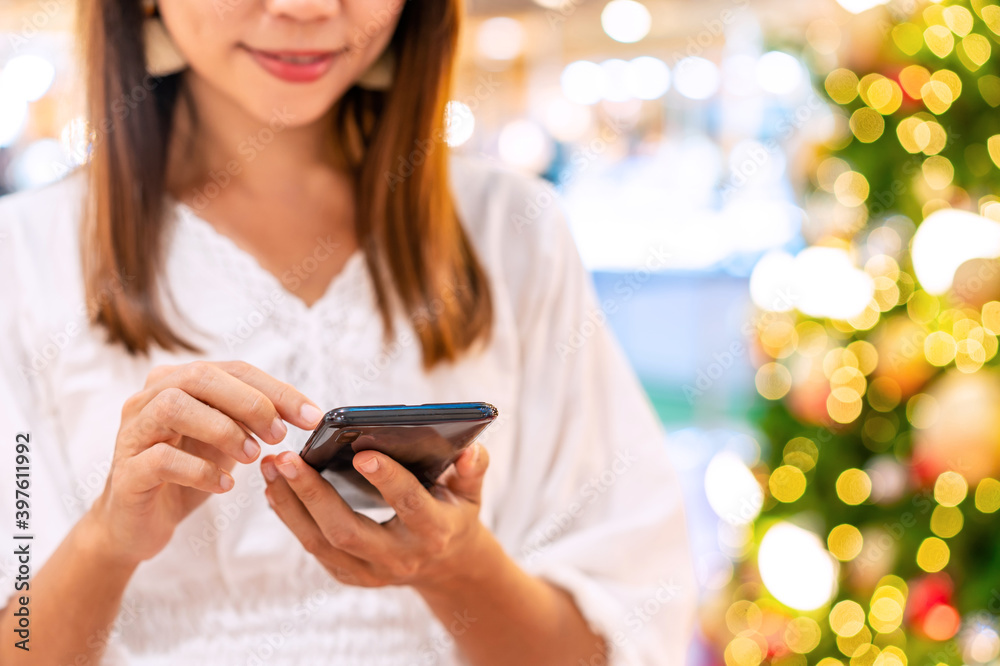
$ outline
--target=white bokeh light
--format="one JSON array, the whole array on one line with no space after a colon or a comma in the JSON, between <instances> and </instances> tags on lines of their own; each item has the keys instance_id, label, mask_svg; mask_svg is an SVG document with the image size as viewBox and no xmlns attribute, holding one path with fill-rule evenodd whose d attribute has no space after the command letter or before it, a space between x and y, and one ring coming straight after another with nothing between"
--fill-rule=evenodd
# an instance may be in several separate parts
<instances>
[{"instance_id":1,"label":"white bokeh light","mask_svg":"<svg viewBox=\"0 0 1000 666\"><path fill-rule=\"evenodd\" d=\"M710 505L715 513L729 525L746 525L753 522L759 514L763 503L763 492L752 472L737 455L729 451L722 451L713 457L706 469L705 476L705 491Z\"/></svg>"},{"instance_id":2,"label":"white bokeh light","mask_svg":"<svg viewBox=\"0 0 1000 666\"><path fill-rule=\"evenodd\" d=\"M70 169L66 155L59 141L52 139L41 139L30 144L19 154L10 167L11 180L17 189L29 189L42 186L55 181L64 176Z\"/></svg>"},{"instance_id":3,"label":"white bokeh light","mask_svg":"<svg viewBox=\"0 0 1000 666\"><path fill-rule=\"evenodd\" d=\"M674 69L674 86L680 94L690 99L699 100L707 99L716 93L720 84L720 73L718 68L712 61L699 57L688 57L680 61Z\"/></svg>"},{"instance_id":4,"label":"white bokeh light","mask_svg":"<svg viewBox=\"0 0 1000 666\"><path fill-rule=\"evenodd\" d=\"M652 100L660 98L670 89L670 71L667 65L660 59L649 56L640 56L629 61L624 75L626 87L632 97L644 100Z\"/></svg>"},{"instance_id":5,"label":"white bokeh light","mask_svg":"<svg viewBox=\"0 0 1000 666\"><path fill-rule=\"evenodd\" d=\"M837 0L838 4L851 13L858 14L881 5L888 4L889 0Z\"/></svg>"},{"instance_id":6,"label":"white bokeh light","mask_svg":"<svg viewBox=\"0 0 1000 666\"><path fill-rule=\"evenodd\" d=\"M604 69L599 65L593 62L582 60L571 63L564 69L560 79L561 86L564 94L570 101L587 105L595 104L603 98L607 84Z\"/></svg>"},{"instance_id":7,"label":"white bokeh light","mask_svg":"<svg viewBox=\"0 0 1000 666\"><path fill-rule=\"evenodd\" d=\"M446 143L452 147L460 146L471 138L475 125L475 117L470 107L462 102L453 99L446 104L445 113L445 121Z\"/></svg>"},{"instance_id":8,"label":"white bokeh light","mask_svg":"<svg viewBox=\"0 0 1000 666\"><path fill-rule=\"evenodd\" d=\"M0 97L15 96L27 102L33 102L44 96L51 87L55 77L55 68L48 60L36 55L21 55L10 59L0 73Z\"/></svg>"},{"instance_id":9,"label":"white bokeh light","mask_svg":"<svg viewBox=\"0 0 1000 666\"><path fill-rule=\"evenodd\" d=\"M28 104L24 99L11 95L5 95L0 89L0 147L6 147L12 145L20 135L26 123L28 116Z\"/></svg>"},{"instance_id":10,"label":"white bokeh light","mask_svg":"<svg viewBox=\"0 0 1000 666\"><path fill-rule=\"evenodd\" d=\"M551 160L553 149L549 138L541 127L532 121L523 119L509 122L503 127L498 138L498 151L502 160L518 168L537 173L544 169Z\"/></svg>"},{"instance_id":11,"label":"white bokeh light","mask_svg":"<svg viewBox=\"0 0 1000 666\"><path fill-rule=\"evenodd\" d=\"M846 320L861 314L871 301L874 293L874 284L871 277L864 271L855 267L846 251L839 248L815 246L806 248L793 258L788 253L778 250L765 254L755 267L751 276L750 285L751 298L759 308L774 311L787 311L794 307L809 316Z\"/></svg>"},{"instance_id":12,"label":"white bokeh light","mask_svg":"<svg viewBox=\"0 0 1000 666\"><path fill-rule=\"evenodd\" d=\"M624 43L633 43L639 41L649 33L652 21L649 10L642 4L633 0L612 0L603 8L601 16L601 24L606 34L614 40Z\"/></svg>"},{"instance_id":13,"label":"white bokeh light","mask_svg":"<svg viewBox=\"0 0 1000 666\"><path fill-rule=\"evenodd\" d=\"M607 100L615 102L621 102L626 101L632 98L632 94L627 85L628 62L620 59L609 59L601 63L601 67L604 72L604 79L606 82L603 98Z\"/></svg>"},{"instance_id":14,"label":"white bokeh light","mask_svg":"<svg viewBox=\"0 0 1000 666\"><path fill-rule=\"evenodd\" d=\"M524 37L524 31L519 21L508 17L495 17L486 20L480 26L476 35L476 47L479 54L491 60L506 61L516 58L522 52Z\"/></svg>"},{"instance_id":15,"label":"white bokeh light","mask_svg":"<svg viewBox=\"0 0 1000 666\"><path fill-rule=\"evenodd\" d=\"M963 262L976 258L994 258L1000 256L1000 224L971 212L952 209L943 209L930 214L918 228L912 242L912 261L918 281L927 292L937 295L943 294L951 288L955 272Z\"/></svg>"},{"instance_id":16,"label":"white bokeh light","mask_svg":"<svg viewBox=\"0 0 1000 666\"><path fill-rule=\"evenodd\" d=\"M813 533L787 522L778 522L764 534L758 552L758 566L762 581L767 589L778 601L796 610L805 611L815 610L828 603L836 595L837 585L838 564L825 548L821 539Z\"/></svg>"},{"instance_id":17,"label":"white bokeh light","mask_svg":"<svg viewBox=\"0 0 1000 666\"><path fill-rule=\"evenodd\" d=\"M593 126L593 114L592 107L575 103L560 97L556 97L548 103L545 110L544 123L546 128L553 137L560 141L568 142L578 140Z\"/></svg>"},{"instance_id":18,"label":"white bokeh light","mask_svg":"<svg viewBox=\"0 0 1000 666\"><path fill-rule=\"evenodd\" d=\"M768 92L779 95L783 95L793 92L799 88L805 80L805 74L801 65L796 58L786 53L778 51L772 51L761 56L756 65L756 75L757 81L761 88Z\"/></svg>"}]
</instances>

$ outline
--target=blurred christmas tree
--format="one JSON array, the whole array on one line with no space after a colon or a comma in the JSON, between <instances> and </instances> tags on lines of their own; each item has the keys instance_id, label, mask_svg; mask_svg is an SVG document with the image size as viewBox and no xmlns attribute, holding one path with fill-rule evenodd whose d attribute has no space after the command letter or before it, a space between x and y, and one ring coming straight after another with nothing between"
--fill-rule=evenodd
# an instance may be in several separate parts
<instances>
[{"instance_id":1,"label":"blurred christmas tree","mask_svg":"<svg viewBox=\"0 0 1000 666\"><path fill-rule=\"evenodd\" d=\"M882 8L881 50L852 56L843 66L819 66L817 86L842 113L845 130L815 161L807 202L809 247L797 256L764 257L753 278L785 296L759 318L757 389L768 402L761 421L771 452L753 471L763 490L759 509L730 519L731 529L752 531L757 549L744 562L725 616L724 659L731 666L783 665L1000 664L1000 562L995 513L1000 507L1000 384L997 353L1000 322L1000 250L1000 67L994 54L1000 47L1000 5L975 2L908 3L911 14Z\"/></svg>"}]
</instances>

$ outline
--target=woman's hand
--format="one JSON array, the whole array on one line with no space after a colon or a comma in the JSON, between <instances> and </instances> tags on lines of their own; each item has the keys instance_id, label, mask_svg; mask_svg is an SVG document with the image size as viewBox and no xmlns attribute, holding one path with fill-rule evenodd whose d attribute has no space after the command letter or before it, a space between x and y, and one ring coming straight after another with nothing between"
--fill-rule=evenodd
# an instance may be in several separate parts
<instances>
[{"instance_id":1,"label":"woman's hand","mask_svg":"<svg viewBox=\"0 0 1000 666\"><path fill-rule=\"evenodd\" d=\"M122 419L105 488L86 516L94 532L93 542L111 550L116 561L136 563L154 556L167 545L177 524L211 494L227 492L235 484L230 472L236 463L250 463L258 458L261 449L250 433L271 445L282 440L287 432L283 419L306 429L316 426L323 413L301 393L257 368L240 361L214 362L197 361L181 365L155 367L148 375L144 389L128 398L122 408Z\"/></svg>"},{"instance_id":2,"label":"woman's hand","mask_svg":"<svg viewBox=\"0 0 1000 666\"><path fill-rule=\"evenodd\" d=\"M296 454L289 452L263 458L261 468L268 485L265 493L271 506L309 552L341 583L369 587L400 585L433 588L466 569L490 534L478 519L482 480L489 462L484 448L477 443L468 448L430 491L422 486L415 476L390 457L375 451L359 452L354 458L354 467L380 491L385 500L395 509L397 515L383 525L352 510L332 486Z\"/></svg>"}]
</instances>

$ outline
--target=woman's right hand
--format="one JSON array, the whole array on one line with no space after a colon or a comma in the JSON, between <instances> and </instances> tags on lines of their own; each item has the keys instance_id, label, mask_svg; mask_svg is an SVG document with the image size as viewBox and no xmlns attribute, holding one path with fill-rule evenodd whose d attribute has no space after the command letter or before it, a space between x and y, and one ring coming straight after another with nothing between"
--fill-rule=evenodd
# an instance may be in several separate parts
<instances>
[{"instance_id":1,"label":"woman's right hand","mask_svg":"<svg viewBox=\"0 0 1000 666\"><path fill-rule=\"evenodd\" d=\"M105 488L88 513L89 522L96 531L95 540L118 560L135 564L154 556L167 545L177 525L211 494L228 492L235 484L230 472L236 463L250 463L257 459L261 449L249 433L272 445L282 440L287 430L282 419L308 430L316 426L323 415L319 408L291 386L242 361L211 362L197 361L181 365L155 367L148 375L144 389L127 399L122 410L122 419Z\"/></svg>"}]
</instances>

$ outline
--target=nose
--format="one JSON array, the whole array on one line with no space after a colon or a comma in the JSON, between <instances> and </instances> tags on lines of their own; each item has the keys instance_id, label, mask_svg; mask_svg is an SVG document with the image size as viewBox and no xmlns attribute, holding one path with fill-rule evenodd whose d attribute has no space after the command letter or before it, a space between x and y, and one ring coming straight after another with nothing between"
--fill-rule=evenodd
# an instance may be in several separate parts
<instances>
[{"instance_id":1,"label":"nose","mask_svg":"<svg viewBox=\"0 0 1000 666\"><path fill-rule=\"evenodd\" d=\"M299 21L313 21L334 17L340 10L340 0L265 0L265 6L268 12L277 17L284 17Z\"/></svg>"}]
</instances>

